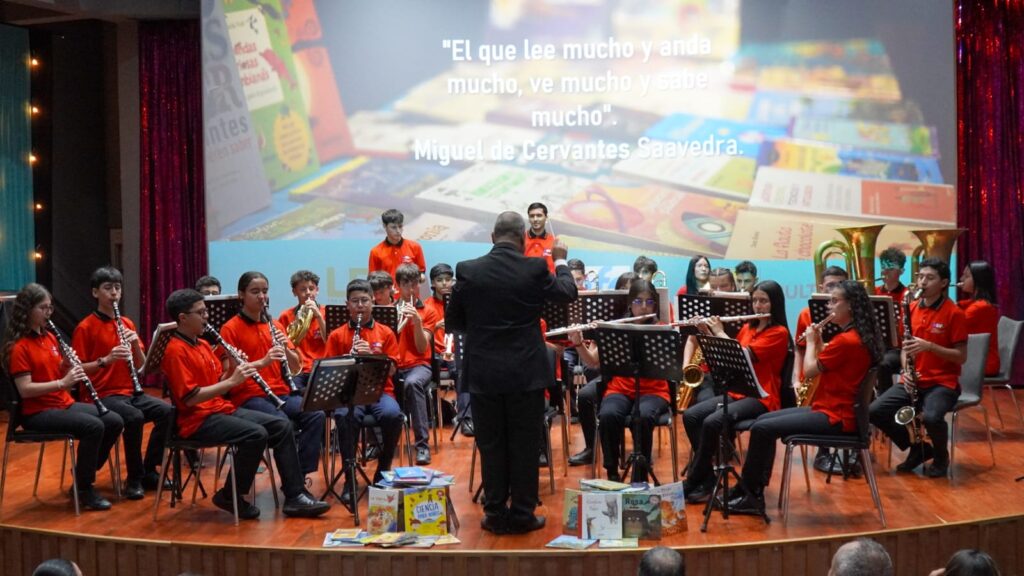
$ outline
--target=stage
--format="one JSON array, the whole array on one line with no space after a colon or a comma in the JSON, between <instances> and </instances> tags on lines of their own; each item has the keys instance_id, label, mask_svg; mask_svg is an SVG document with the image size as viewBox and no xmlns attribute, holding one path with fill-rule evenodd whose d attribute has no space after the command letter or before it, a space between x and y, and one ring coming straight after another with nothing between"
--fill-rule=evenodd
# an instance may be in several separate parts
<instances>
[{"instance_id":1,"label":"stage","mask_svg":"<svg viewBox=\"0 0 1024 576\"><path fill-rule=\"evenodd\" d=\"M76 518L66 491L59 488L62 449L55 443L47 448L37 500L31 494L38 449L33 445L13 445L0 521L2 574L25 576L42 559L57 556L76 559L86 575L174 575L187 571L208 575L349 574L425 574L506 576L516 574L601 575L634 573L642 550L660 543L683 550L690 574L825 574L832 553L843 541L866 534L881 541L893 556L899 574L923 574L940 565L958 548L979 547L994 555L1004 574L1024 574L1024 514L1023 483L1013 480L1024 473L1024 426L1009 415L1003 430L992 417L997 464L993 468L979 410L962 414L953 480L897 474L887 465L886 444L875 444L876 472L889 528L883 530L865 480L835 478L827 485L822 474L811 471L811 492L805 490L798 453L795 458L789 522L784 525L776 505L784 450L780 449L767 499L772 522L768 527L757 517L713 515L707 533L699 532L703 505L687 505L688 533L659 541L641 541L641 549L569 551L548 549L543 545L561 533L562 488L577 486L590 467L565 468L558 422L552 429L556 494L551 495L546 468L540 472L542 506L537 511L549 519L545 529L523 536L495 536L480 529L481 511L467 488L472 441L460 435L451 443L449 427L442 432L432 466L456 475L458 485L450 492L461 523L460 544L430 549L322 549L325 531L354 526L352 516L337 503L325 517L316 520L286 519L275 509L266 472L256 477L261 519L234 526L230 515L214 508L208 499L170 509L165 494L156 523L152 520L153 494L140 501L116 501L110 512L85 512ZM671 481L668 435L665 429L655 448L656 471L662 481ZM112 493L109 472L100 470L96 488L109 497ZM578 426L571 427L571 453L583 445ZM687 460L689 447L679 426L680 463ZM312 489L316 493L323 491L324 479L318 473ZM213 484L212 465L203 474L205 487ZM1008 403L1005 391L998 391L995 398ZM893 466L904 456L894 452ZM991 411L992 393L984 401ZM366 500L361 501L364 524Z\"/></svg>"}]
</instances>

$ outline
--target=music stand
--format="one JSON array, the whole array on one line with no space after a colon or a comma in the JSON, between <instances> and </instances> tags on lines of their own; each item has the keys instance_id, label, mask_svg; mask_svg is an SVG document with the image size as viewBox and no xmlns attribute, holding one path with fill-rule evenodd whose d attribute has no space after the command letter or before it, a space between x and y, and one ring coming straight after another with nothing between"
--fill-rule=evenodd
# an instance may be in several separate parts
<instances>
[{"instance_id":1,"label":"music stand","mask_svg":"<svg viewBox=\"0 0 1024 576\"><path fill-rule=\"evenodd\" d=\"M869 299L874 316L883 340L891 348L898 348L900 336L896 321L895 310L895 304L890 296L880 295L870 295ZM812 323L820 323L828 314L828 302L831 296L827 294L813 294L808 303ZM827 344L842 328L832 323L828 323L822 329L822 341Z\"/></svg>"},{"instance_id":2,"label":"music stand","mask_svg":"<svg viewBox=\"0 0 1024 576\"><path fill-rule=\"evenodd\" d=\"M331 304L326 305L324 314L325 318L326 330L329 333L351 320L347 305L343 304L339 305ZM393 332L397 332L398 316L396 307L392 305L373 305L371 313L374 321L382 323L391 328Z\"/></svg>"},{"instance_id":3,"label":"music stand","mask_svg":"<svg viewBox=\"0 0 1024 576\"><path fill-rule=\"evenodd\" d=\"M714 380L722 388L724 425L719 437L718 464L715 468L716 476L715 484L705 509L701 531L706 532L709 519L718 494L722 493L722 515L727 519L729 515L728 495L730 473L739 484L739 478L730 462L731 451L726 444L732 436L732 425L728 411L730 392L749 397L766 398L767 394L759 384L748 351L741 346L738 341L732 339L698 335L697 340L703 351ZM770 519L764 510L762 516L766 524L770 523Z\"/></svg>"},{"instance_id":4,"label":"music stand","mask_svg":"<svg viewBox=\"0 0 1024 576\"><path fill-rule=\"evenodd\" d=\"M699 295L684 294L678 295L677 310L678 320L686 320L694 316L706 317L713 316L738 316L749 315L753 313L750 294L745 292L724 293L720 292L712 295L698 294ZM738 324L726 324L724 328L729 337L735 337L742 325Z\"/></svg>"},{"instance_id":5,"label":"music stand","mask_svg":"<svg viewBox=\"0 0 1024 576\"><path fill-rule=\"evenodd\" d=\"M213 295L204 297L208 313L208 322L215 330L219 331L222 325L230 319L240 311L242 307L241 301L237 294L226 294L224 295Z\"/></svg>"},{"instance_id":6,"label":"music stand","mask_svg":"<svg viewBox=\"0 0 1024 576\"><path fill-rule=\"evenodd\" d=\"M325 411L330 423L330 413L343 406L348 408L347 418L353 430L357 429L355 418L355 407L380 401L388 376L390 361L387 356L379 355L347 356L317 360L313 365L302 400L302 412ZM361 495L357 493L356 473L359 469L354 456L343 462L343 469L334 474L321 499L331 493L353 513L355 525L359 525L358 503ZM352 500L347 506L335 487L337 482L346 471L351 487ZM328 441L328 454L331 449ZM354 436L350 441L355 442Z\"/></svg>"},{"instance_id":7,"label":"music stand","mask_svg":"<svg viewBox=\"0 0 1024 576\"><path fill-rule=\"evenodd\" d=\"M631 482L646 482L650 476L656 485L661 485L640 448L640 378L647 378L678 381L682 379L682 348L679 332L669 326L618 324L602 322L597 324L596 336L601 362L601 374L604 382L609 382L614 375L634 378L635 394L632 411L633 450L628 459L625 475L632 471Z\"/></svg>"}]
</instances>

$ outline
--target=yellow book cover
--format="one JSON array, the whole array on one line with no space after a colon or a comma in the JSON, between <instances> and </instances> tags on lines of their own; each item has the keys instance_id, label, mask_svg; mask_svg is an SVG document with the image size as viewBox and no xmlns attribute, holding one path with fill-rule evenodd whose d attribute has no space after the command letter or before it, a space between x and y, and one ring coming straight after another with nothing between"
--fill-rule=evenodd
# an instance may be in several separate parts
<instances>
[{"instance_id":1,"label":"yellow book cover","mask_svg":"<svg viewBox=\"0 0 1024 576\"><path fill-rule=\"evenodd\" d=\"M426 487L415 489L404 489L403 494L403 499L405 530L422 535L443 535L448 533L447 520L447 487Z\"/></svg>"}]
</instances>

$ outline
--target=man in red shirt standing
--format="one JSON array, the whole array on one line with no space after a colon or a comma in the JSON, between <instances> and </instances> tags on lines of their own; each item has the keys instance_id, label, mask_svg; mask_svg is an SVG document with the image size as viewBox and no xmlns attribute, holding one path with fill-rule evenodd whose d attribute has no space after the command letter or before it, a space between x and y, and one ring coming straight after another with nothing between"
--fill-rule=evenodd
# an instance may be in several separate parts
<instances>
[{"instance_id":1,"label":"man in red shirt standing","mask_svg":"<svg viewBox=\"0 0 1024 576\"><path fill-rule=\"evenodd\" d=\"M369 255L368 272L384 270L394 278L397 268L403 264L415 264L420 272L420 283L424 282L426 267L422 248L415 240L403 239L404 215L396 209L389 209L384 212L381 217L386 236L384 240L372 248Z\"/></svg>"},{"instance_id":2,"label":"man in red shirt standing","mask_svg":"<svg viewBox=\"0 0 1024 576\"><path fill-rule=\"evenodd\" d=\"M553 274L555 270L554 261L552 257L552 249L557 238L554 234L549 234L547 230L548 213L547 208L543 203L535 202L529 205L527 213L530 225L525 236L525 256L530 257L537 257L546 259L549 271Z\"/></svg>"},{"instance_id":3,"label":"man in red shirt standing","mask_svg":"<svg viewBox=\"0 0 1024 576\"><path fill-rule=\"evenodd\" d=\"M967 328L964 313L946 294L950 281L950 268L944 260L929 258L921 262L917 285L921 292L921 298L910 306L910 321L912 337L903 341L902 360L903 365L902 386L893 386L874 401L870 408L871 423L886 433L901 450L910 449L906 460L896 468L901 472L909 472L934 456L934 461L924 472L929 477L943 477L948 473L949 456L947 447L948 433L945 414L954 408L959 397L959 382L960 367L966 361ZM894 419L896 413L901 407L910 405L912 386L917 388L918 403L915 408L921 416L931 444L920 438L911 438L908 427L897 424Z\"/></svg>"}]
</instances>

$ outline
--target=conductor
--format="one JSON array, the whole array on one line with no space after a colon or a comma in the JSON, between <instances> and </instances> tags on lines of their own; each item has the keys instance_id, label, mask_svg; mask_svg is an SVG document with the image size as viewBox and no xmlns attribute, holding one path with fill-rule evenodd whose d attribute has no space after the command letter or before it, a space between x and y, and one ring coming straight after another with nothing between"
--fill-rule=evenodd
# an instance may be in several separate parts
<instances>
[{"instance_id":1,"label":"conductor","mask_svg":"<svg viewBox=\"0 0 1024 576\"><path fill-rule=\"evenodd\" d=\"M566 263L567 246L558 240L551 249L556 271L551 276L545 260L524 256L525 221L520 214L504 211L496 220L492 234L493 248L484 257L457 263L456 281L446 313L445 324L447 331L464 333L464 353L463 376L470 392L476 430L476 440L481 454L485 517L481 523L483 529L496 534L519 534L542 528L546 518L533 514L538 500L538 455L542 442L544 403L544 389L554 384L554 371L549 361L539 323L541 308L546 300L567 304L577 297L577 289Z\"/></svg>"}]
</instances>

